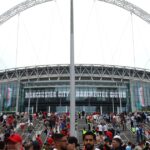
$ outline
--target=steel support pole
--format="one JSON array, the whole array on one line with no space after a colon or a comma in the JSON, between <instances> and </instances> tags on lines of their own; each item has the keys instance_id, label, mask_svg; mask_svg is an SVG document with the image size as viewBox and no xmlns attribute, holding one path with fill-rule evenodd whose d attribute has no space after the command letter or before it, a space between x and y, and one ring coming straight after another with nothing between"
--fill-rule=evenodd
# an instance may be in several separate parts
<instances>
[{"instance_id":1,"label":"steel support pole","mask_svg":"<svg viewBox=\"0 0 150 150\"><path fill-rule=\"evenodd\" d=\"M70 136L75 136L75 74L74 59L74 23L73 8L73 0L71 0L70 3Z\"/></svg>"}]
</instances>

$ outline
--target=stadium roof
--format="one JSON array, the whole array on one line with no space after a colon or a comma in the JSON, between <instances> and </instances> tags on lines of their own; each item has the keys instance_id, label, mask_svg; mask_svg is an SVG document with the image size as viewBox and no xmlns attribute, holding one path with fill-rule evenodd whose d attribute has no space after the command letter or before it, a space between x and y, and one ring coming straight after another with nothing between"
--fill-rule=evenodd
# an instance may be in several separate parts
<instances>
[{"instance_id":1,"label":"stadium roof","mask_svg":"<svg viewBox=\"0 0 150 150\"><path fill-rule=\"evenodd\" d=\"M90 80L95 81L93 80L102 81L120 81L120 82L132 80L137 80L141 81L150 82L150 70L143 69L137 68L127 67L108 65L84 65L80 64L75 66L75 74L76 80ZM58 82L62 80L69 80L70 74L69 65L46 65L44 66L32 66L28 67L16 68L1 70L0 73L0 82L17 81L36 81L57 80Z\"/></svg>"}]
</instances>

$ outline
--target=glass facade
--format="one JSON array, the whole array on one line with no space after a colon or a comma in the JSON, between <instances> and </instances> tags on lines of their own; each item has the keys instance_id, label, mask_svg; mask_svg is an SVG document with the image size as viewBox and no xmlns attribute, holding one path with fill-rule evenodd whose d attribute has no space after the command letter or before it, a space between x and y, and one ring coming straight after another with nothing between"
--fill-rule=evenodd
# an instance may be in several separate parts
<instances>
[{"instance_id":1,"label":"glass facade","mask_svg":"<svg viewBox=\"0 0 150 150\"><path fill-rule=\"evenodd\" d=\"M102 112L110 111L119 112L122 106L122 111L131 111L140 110L146 106L150 106L150 83L143 82L137 81L130 81L130 83L117 83L107 82L107 85L103 82L88 84L90 83L86 83L82 84L78 83L76 85L76 111L84 110L89 112L98 111L104 111ZM40 82L32 83L30 82L27 84L15 81L17 82L6 82L0 83L0 111L17 111L17 99L18 101L18 111L27 111L29 104L30 99L30 110L34 112L37 111L58 111L60 112L69 110L70 101L69 96L69 87L68 82L62 84L54 81L51 85L51 87L45 85L49 84L46 81L42 83Z\"/></svg>"}]
</instances>

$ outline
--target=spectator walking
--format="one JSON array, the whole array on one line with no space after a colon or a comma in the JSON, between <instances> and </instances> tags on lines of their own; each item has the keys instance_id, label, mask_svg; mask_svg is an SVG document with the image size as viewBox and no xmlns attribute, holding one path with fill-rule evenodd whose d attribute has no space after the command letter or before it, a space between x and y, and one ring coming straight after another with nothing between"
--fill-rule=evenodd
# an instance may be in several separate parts
<instances>
[{"instance_id":1,"label":"spectator walking","mask_svg":"<svg viewBox=\"0 0 150 150\"><path fill-rule=\"evenodd\" d=\"M68 143L67 150L77 150L78 146L79 146L77 138L73 136L70 136L68 139Z\"/></svg>"},{"instance_id":2,"label":"spectator walking","mask_svg":"<svg viewBox=\"0 0 150 150\"><path fill-rule=\"evenodd\" d=\"M59 133L55 133L53 136L54 143L55 147L54 150L67 150L67 147L68 143L67 136L64 135Z\"/></svg>"},{"instance_id":3,"label":"spectator walking","mask_svg":"<svg viewBox=\"0 0 150 150\"><path fill-rule=\"evenodd\" d=\"M120 136L117 135L113 137L115 138L112 139L112 150L123 150L122 144L122 140Z\"/></svg>"},{"instance_id":4,"label":"spectator walking","mask_svg":"<svg viewBox=\"0 0 150 150\"><path fill-rule=\"evenodd\" d=\"M97 147L96 149L94 145L96 141L96 136L93 132L89 131L87 131L83 136L83 140L84 150L99 150Z\"/></svg>"},{"instance_id":5,"label":"spectator walking","mask_svg":"<svg viewBox=\"0 0 150 150\"><path fill-rule=\"evenodd\" d=\"M36 138L36 140L39 144L40 148L42 148L43 144L42 140L40 135L38 134Z\"/></svg>"},{"instance_id":6,"label":"spectator walking","mask_svg":"<svg viewBox=\"0 0 150 150\"><path fill-rule=\"evenodd\" d=\"M18 134L15 133L15 134L10 135L7 140L6 146L6 150L23 150L22 141L22 137Z\"/></svg>"}]
</instances>

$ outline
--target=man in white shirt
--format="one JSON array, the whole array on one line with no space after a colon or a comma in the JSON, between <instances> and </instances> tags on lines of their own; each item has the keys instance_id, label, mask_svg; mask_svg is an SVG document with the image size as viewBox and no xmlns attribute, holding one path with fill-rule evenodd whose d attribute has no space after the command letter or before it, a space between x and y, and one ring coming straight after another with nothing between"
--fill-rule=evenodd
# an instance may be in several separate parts
<instances>
[{"instance_id":1,"label":"man in white shirt","mask_svg":"<svg viewBox=\"0 0 150 150\"><path fill-rule=\"evenodd\" d=\"M100 133L101 135L102 131L102 124L100 124L102 123L98 124L97 128L98 127L99 134Z\"/></svg>"}]
</instances>

